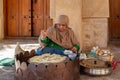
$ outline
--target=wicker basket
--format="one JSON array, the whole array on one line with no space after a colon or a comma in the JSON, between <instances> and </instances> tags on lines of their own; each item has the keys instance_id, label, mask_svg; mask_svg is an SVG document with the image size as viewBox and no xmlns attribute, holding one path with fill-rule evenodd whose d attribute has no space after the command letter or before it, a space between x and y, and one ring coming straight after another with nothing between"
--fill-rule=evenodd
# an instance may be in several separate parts
<instances>
[{"instance_id":1,"label":"wicker basket","mask_svg":"<svg viewBox=\"0 0 120 80\"><path fill-rule=\"evenodd\" d=\"M111 63L102 61L102 60L97 59L93 58L89 58L91 59L85 59L81 61L80 62L81 67L83 72L84 72L90 75L100 75L98 76L103 75L107 75L111 73L112 72Z\"/></svg>"},{"instance_id":2,"label":"wicker basket","mask_svg":"<svg viewBox=\"0 0 120 80\"><path fill-rule=\"evenodd\" d=\"M108 50L103 49L98 49L96 52L96 56L97 54L98 58L104 61L108 61L112 62L114 57L113 53L112 53Z\"/></svg>"},{"instance_id":3,"label":"wicker basket","mask_svg":"<svg viewBox=\"0 0 120 80\"><path fill-rule=\"evenodd\" d=\"M112 54L111 54L104 56L105 55L98 56L98 58L104 61L108 61L112 62L113 61L114 55Z\"/></svg>"}]
</instances>

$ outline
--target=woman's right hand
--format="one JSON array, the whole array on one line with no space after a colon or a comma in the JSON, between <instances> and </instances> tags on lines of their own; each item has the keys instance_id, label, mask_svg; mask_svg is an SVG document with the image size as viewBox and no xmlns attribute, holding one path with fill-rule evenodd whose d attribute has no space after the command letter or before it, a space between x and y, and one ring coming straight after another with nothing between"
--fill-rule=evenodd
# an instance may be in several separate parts
<instances>
[{"instance_id":1,"label":"woman's right hand","mask_svg":"<svg viewBox=\"0 0 120 80\"><path fill-rule=\"evenodd\" d=\"M44 39L46 38L47 34L47 30L41 30L41 38Z\"/></svg>"}]
</instances>

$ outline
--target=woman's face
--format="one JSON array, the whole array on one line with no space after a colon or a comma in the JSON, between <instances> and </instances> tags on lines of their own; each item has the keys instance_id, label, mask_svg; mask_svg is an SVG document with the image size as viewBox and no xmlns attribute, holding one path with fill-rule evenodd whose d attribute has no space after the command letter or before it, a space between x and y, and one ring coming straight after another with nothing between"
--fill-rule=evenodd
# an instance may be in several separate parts
<instances>
[{"instance_id":1,"label":"woman's face","mask_svg":"<svg viewBox=\"0 0 120 80\"><path fill-rule=\"evenodd\" d=\"M65 31L67 26L65 25L67 24L56 24L58 29L61 31Z\"/></svg>"}]
</instances>

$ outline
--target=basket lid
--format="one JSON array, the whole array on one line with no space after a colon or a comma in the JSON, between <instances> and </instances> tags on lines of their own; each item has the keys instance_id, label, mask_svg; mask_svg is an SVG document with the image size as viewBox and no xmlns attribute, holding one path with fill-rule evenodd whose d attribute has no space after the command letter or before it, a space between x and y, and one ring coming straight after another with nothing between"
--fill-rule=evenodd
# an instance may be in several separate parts
<instances>
[{"instance_id":1,"label":"basket lid","mask_svg":"<svg viewBox=\"0 0 120 80\"><path fill-rule=\"evenodd\" d=\"M111 67L111 64L108 62L103 61L95 58L88 58L90 59L85 59L80 62L80 65L87 68L106 68Z\"/></svg>"}]
</instances>

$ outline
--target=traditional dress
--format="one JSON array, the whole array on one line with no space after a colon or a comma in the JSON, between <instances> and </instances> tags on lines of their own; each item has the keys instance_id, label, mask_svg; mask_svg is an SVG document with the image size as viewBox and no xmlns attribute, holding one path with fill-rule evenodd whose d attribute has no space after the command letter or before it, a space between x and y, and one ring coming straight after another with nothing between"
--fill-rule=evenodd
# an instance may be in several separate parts
<instances>
[{"instance_id":1,"label":"traditional dress","mask_svg":"<svg viewBox=\"0 0 120 80\"><path fill-rule=\"evenodd\" d=\"M40 35L39 40L41 44L42 42L41 46L42 48L40 51L40 48L37 52L37 54L43 54L47 52L52 53L60 54L61 55L65 55L66 57L66 54L64 54L64 50L73 48L73 47L78 51L80 47L79 44L79 42L78 42L76 37L75 37L74 33L71 28L68 27L69 23L69 20L67 16L65 15L60 15L58 19L55 23L54 26L53 26L49 28L48 27L47 33L47 37L44 39L42 39ZM66 26L66 27L65 31L59 31L59 29L58 29L56 24L65 24Z\"/></svg>"}]
</instances>

